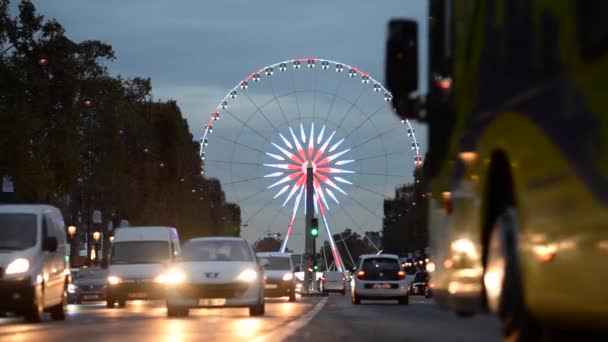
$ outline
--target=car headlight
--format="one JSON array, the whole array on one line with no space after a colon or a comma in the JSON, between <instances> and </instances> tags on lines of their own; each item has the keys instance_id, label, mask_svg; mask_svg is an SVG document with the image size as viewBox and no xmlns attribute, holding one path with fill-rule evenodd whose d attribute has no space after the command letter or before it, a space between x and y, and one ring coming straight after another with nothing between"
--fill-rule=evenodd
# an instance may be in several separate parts
<instances>
[{"instance_id":1,"label":"car headlight","mask_svg":"<svg viewBox=\"0 0 608 342\"><path fill-rule=\"evenodd\" d=\"M114 285L118 284L122 282L122 279L120 277L114 276L112 275L107 278L107 280L110 285Z\"/></svg>"},{"instance_id":2,"label":"car headlight","mask_svg":"<svg viewBox=\"0 0 608 342\"><path fill-rule=\"evenodd\" d=\"M286 273L282 278L283 281L289 281L293 279L293 274L291 273Z\"/></svg>"},{"instance_id":3,"label":"car headlight","mask_svg":"<svg viewBox=\"0 0 608 342\"><path fill-rule=\"evenodd\" d=\"M174 285L183 283L186 279L186 275L182 270L178 269L171 269L165 274L157 277L156 281L171 285ZM158 281L161 280L163 281Z\"/></svg>"},{"instance_id":4,"label":"car headlight","mask_svg":"<svg viewBox=\"0 0 608 342\"><path fill-rule=\"evenodd\" d=\"M74 293L75 293L78 287L76 285L72 284L68 284L67 290L68 292L73 294Z\"/></svg>"},{"instance_id":5,"label":"car headlight","mask_svg":"<svg viewBox=\"0 0 608 342\"><path fill-rule=\"evenodd\" d=\"M250 269L246 269L239 274L236 279L239 281L250 282L252 282L256 280L258 276L258 273L254 270Z\"/></svg>"},{"instance_id":6,"label":"car headlight","mask_svg":"<svg viewBox=\"0 0 608 342\"><path fill-rule=\"evenodd\" d=\"M14 260L6 267L5 274L8 275L23 273L28 271L30 266L30 264L28 260L24 258L18 258Z\"/></svg>"}]
</instances>

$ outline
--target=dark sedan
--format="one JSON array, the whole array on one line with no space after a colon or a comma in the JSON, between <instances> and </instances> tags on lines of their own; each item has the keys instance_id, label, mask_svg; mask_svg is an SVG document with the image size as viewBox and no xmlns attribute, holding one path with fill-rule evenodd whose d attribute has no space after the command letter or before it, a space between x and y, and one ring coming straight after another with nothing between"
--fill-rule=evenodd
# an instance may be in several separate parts
<instances>
[{"instance_id":1,"label":"dark sedan","mask_svg":"<svg viewBox=\"0 0 608 342\"><path fill-rule=\"evenodd\" d=\"M409 290L410 295L423 295L426 297L430 297L431 293L429 285L429 276L428 272L422 271L418 271L414 276L414 280L410 283Z\"/></svg>"},{"instance_id":2,"label":"dark sedan","mask_svg":"<svg viewBox=\"0 0 608 342\"><path fill-rule=\"evenodd\" d=\"M96 268L84 268L74 274L72 282L68 287L68 302L72 304L79 304L86 301L103 301L106 297L106 283L108 274L107 270Z\"/></svg>"}]
</instances>

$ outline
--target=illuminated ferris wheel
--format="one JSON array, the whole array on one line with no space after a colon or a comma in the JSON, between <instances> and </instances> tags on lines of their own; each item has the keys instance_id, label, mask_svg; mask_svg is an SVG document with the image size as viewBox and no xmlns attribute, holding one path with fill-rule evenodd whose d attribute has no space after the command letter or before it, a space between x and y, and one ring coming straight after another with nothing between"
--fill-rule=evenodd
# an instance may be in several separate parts
<instances>
[{"instance_id":1,"label":"illuminated ferris wheel","mask_svg":"<svg viewBox=\"0 0 608 342\"><path fill-rule=\"evenodd\" d=\"M341 231L347 227L357 231L362 235L366 231L382 228L383 200L394 195L395 186L411 182L413 169L421 164L420 146L413 125L406 119L399 121L392 112L391 95L382 85L368 74L353 66L330 60L315 58L299 58L273 64L253 72L243 79L221 99L204 127L200 150L205 176L220 179L228 200L238 204L241 209L242 220L248 228L242 233L251 238L261 233L260 229L285 232L281 251L285 251L291 240L303 239L299 225L304 223L305 212L307 167L313 167L314 210L322 219L337 268L342 269L342 264L330 226Z\"/></svg>"}]
</instances>

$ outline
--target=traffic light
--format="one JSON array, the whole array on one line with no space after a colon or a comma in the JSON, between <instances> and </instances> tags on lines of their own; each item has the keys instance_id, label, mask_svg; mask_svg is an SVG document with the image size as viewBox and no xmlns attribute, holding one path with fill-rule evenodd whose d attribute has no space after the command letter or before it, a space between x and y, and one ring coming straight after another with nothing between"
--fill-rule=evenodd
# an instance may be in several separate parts
<instances>
[{"instance_id":1,"label":"traffic light","mask_svg":"<svg viewBox=\"0 0 608 342\"><path fill-rule=\"evenodd\" d=\"M317 238L319 234L318 223L318 219L316 218L312 218L312 220L310 230L310 234L313 238Z\"/></svg>"}]
</instances>

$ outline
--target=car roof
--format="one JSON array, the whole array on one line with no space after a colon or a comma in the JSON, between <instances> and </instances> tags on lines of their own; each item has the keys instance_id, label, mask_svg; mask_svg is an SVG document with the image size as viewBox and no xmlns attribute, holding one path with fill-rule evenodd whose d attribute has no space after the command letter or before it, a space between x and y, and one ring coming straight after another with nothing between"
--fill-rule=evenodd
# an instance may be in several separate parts
<instances>
[{"instance_id":1,"label":"car roof","mask_svg":"<svg viewBox=\"0 0 608 342\"><path fill-rule=\"evenodd\" d=\"M256 255L260 257L278 257L291 258L291 257L290 253L278 252L257 252Z\"/></svg>"},{"instance_id":2,"label":"car roof","mask_svg":"<svg viewBox=\"0 0 608 342\"><path fill-rule=\"evenodd\" d=\"M59 211L56 207L48 205L37 204L33 205L27 204L10 204L6 205L0 205L0 213L24 213L41 214L47 211Z\"/></svg>"},{"instance_id":3,"label":"car roof","mask_svg":"<svg viewBox=\"0 0 608 342\"><path fill-rule=\"evenodd\" d=\"M246 239L239 237L231 237L229 236L221 237L215 236L217 237L199 237L188 240L188 242L194 242L213 241L247 241Z\"/></svg>"},{"instance_id":4,"label":"car roof","mask_svg":"<svg viewBox=\"0 0 608 342\"><path fill-rule=\"evenodd\" d=\"M397 260L399 260L399 259L398 255L394 254L364 254L360 256L361 259L376 258L393 258Z\"/></svg>"}]
</instances>

